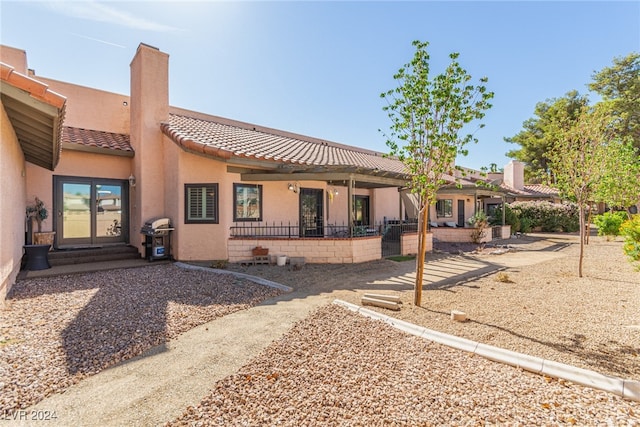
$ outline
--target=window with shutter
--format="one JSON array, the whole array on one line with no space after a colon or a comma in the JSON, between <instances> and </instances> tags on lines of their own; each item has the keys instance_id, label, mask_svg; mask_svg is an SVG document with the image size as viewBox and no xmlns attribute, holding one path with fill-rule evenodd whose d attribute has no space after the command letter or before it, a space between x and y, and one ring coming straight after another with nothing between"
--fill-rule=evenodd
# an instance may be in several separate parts
<instances>
[{"instance_id":1,"label":"window with shutter","mask_svg":"<svg viewBox=\"0 0 640 427\"><path fill-rule=\"evenodd\" d=\"M218 223L218 184L185 184L185 223Z\"/></svg>"}]
</instances>

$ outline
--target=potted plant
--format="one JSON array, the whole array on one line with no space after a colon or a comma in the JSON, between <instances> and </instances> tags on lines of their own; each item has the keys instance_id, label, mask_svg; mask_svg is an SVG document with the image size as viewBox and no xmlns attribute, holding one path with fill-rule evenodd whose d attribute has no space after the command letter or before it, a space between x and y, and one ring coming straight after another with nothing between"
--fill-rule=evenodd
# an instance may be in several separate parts
<instances>
[{"instance_id":1,"label":"potted plant","mask_svg":"<svg viewBox=\"0 0 640 427\"><path fill-rule=\"evenodd\" d=\"M27 206L26 211L27 220L35 220L37 224L37 232L33 232L33 244L47 244L53 246L53 242L55 234L55 231L42 232L42 222L48 218L48 211L43 201L37 197L35 197L35 204Z\"/></svg>"}]
</instances>

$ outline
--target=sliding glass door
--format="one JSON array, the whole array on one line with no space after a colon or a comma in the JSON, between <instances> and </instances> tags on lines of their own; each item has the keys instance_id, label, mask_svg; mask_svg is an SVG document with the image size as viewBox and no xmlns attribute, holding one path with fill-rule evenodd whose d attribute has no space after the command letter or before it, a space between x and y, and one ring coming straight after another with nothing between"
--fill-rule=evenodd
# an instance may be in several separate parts
<instances>
[{"instance_id":1,"label":"sliding glass door","mask_svg":"<svg viewBox=\"0 0 640 427\"><path fill-rule=\"evenodd\" d=\"M109 243L123 243L128 242L128 181L92 178L64 177L54 176L56 226L58 247L71 246L97 246Z\"/></svg>"}]
</instances>

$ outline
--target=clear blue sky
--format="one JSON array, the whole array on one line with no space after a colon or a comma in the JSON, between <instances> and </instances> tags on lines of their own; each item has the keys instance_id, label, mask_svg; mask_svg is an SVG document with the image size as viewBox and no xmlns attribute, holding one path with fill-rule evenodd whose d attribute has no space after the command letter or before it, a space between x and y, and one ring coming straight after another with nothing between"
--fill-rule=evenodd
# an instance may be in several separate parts
<instances>
[{"instance_id":1,"label":"clear blue sky","mask_svg":"<svg viewBox=\"0 0 640 427\"><path fill-rule=\"evenodd\" d=\"M388 130L390 123L378 94L396 86L392 75L413 56L412 41L418 39L430 42L431 72L438 73L447 65L449 52L460 52L460 62L475 79L488 76L488 88L495 92L494 105L484 118L485 128L476 133L479 143L471 146L469 156L457 160L459 165L476 168L494 163L501 167L510 160L504 154L517 146L503 142L503 138L517 134L537 103L575 89L584 94L594 72L611 65L613 58L640 51L640 1L566 2L537 1L521 2L428 2L174 2L164 1L96 2L15 2L2 0L1 5L1 44L27 50L29 65L38 75L123 94L129 94L129 64L140 41L170 54L170 103L175 106L385 152L389 151L379 129Z\"/></svg>"}]
</instances>

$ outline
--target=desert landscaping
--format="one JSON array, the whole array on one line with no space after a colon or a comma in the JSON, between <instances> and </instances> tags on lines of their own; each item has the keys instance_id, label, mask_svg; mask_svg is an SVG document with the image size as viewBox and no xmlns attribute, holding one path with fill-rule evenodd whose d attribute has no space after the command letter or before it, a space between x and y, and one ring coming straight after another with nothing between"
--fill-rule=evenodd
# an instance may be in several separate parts
<instances>
[{"instance_id":1,"label":"desert landscaping","mask_svg":"<svg viewBox=\"0 0 640 427\"><path fill-rule=\"evenodd\" d=\"M578 424L640 425L640 404L612 394L510 367L412 336L331 303L337 299L358 305L366 292L398 296L403 304L399 311L369 307L384 314L445 333L625 379L640 380L640 302L639 272L622 256L621 243L592 235L586 250L584 278L577 278L578 236L571 234L533 234L478 248L440 245L428 258L422 307L412 305L415 262L386 260L352 265L305 265L301 268L270 265L229 265L226 270L255 276L293 287L292 293L252 283L242 278L167 265L19 282L0 315L0 382L3 411L26 408L128 358L175 339L198 324L215 329L217 318L261 304L275 307L294 300L314 302L312 313L253 356L248 355L242 368L221 378L197 377L211 392L163 421L171 425L375 425ZM451 310L465 312L466 322L451 321Z\"/></svg>"}]
</instances>

